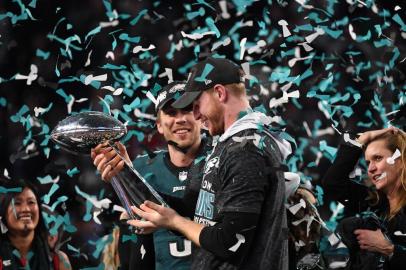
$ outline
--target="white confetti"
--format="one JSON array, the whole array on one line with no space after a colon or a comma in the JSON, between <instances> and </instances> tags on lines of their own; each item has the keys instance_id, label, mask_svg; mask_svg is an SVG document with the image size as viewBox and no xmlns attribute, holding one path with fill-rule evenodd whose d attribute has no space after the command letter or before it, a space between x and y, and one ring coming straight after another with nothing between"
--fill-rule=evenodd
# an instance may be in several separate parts
<instances>
[{"instance_id":1,"label":"white confetti","mask_svg":"<svg viewBox=\"0 0 406 270\"><path fill-rule=\"evenodd\" d=\"M126 211L122 206L118 205L113 205L113 211L124 213L122 212L126 212Z\"/></svg>"},{"instance_id":2,"label":"white confetti","mask_svg":"<svg viewBox=\"0 0 406 270\"><path fill-rule=\"evenodd\" d=\"M144 48L141 46L135 46L133 49L133 53L135 54L141 51L147 51L157 48L152 44L150 44L148 48Z\"/></svg>"},{"instance_id":3,"label":"white confetti","mask_svg":"<svg viewBox=\"0 0 406 270\"><path fill-rule=\"evenodd\" d=\"M313 42L315 38L316 39L319 36L325 34L325 32L322 28L318 27L316 27L316 32L312 34L308 35L310 36L305 37L306 42L309 43Z\"/></svg>"},{"instance_id":4,"label":"white confetti","mask_svg":"<svg viewBox=\"0 0 406 270\"><path fill-rule=\"evenodd\" d=\"M229 19L231 17L227 10L227 1L223 0L218 2L220 3L219 4L222 12L221 13L221 17L224 19Z\"/></svg>"},{"instance_id":5,"label":"white confetti","mask_svg":"<svg viewBox=\"0 0 406 270\"><path fill-rule=\"evenodd\" d=\"M36 146L34 141L33 143L29 144L25 149L25 153L28 154L28 153L36 150Z\"/></svg>"},{"instance_id":6,"label":"white confetti","mask_svg":"<svg viewBox=\"0 0 406 270\"><path fill-rule=\"evenodd\" d=\"M0 215L0 230L2 234L5 234L8 230L7 226L2 222L2 218Z\"/></svg>"},{"instance_id":7,"label":"white confetti","mask_svg":"<svg viewBox=\"0 0 406 270\"><path fill-rule=\"evenodd\" d=\"M3 174L7 179L10 179L8 170L5 168Z\"/></svg>"},{"instance_id":8,"label":"white confetti","mask_svg":"<svg viewBox=\"0 0 406 270\"><path fill-rule=\"evenodd\" d=\"M37 79L38 75L38 69L36 65L32 64L31 63L30 69L30 73L27 75L22 75L18 73L16 74L15 79L18 80L27 80L27 85L31 85L32 82Z\"/></svg>"},{"instance_id":9,"label":"white confetti","mask_svg":"<svg viewBox=\"0 0 406 270\"><path fill-rule=\"evenodd\" d=\"M212 47L211 50L212 51L213 51L220 47L221 46L226 46L230 44L231 42L231 38L228 37L222 41L215 42Z\"/></svg>"},{"instance_id":10,"label":"white confetti","mask_svg":"<svg viewBox=\"0 0 406 270\"><path fill-rule=\"evenodd\" d=\"M278 25L282 26L283 37L287 37L291 35L291 33L288 28L287 26L288 24L286 20L279 20L278 23Z\"/></svg>"},{"instance_id":11,"label":"white confetti","mask_svg":"<svg viewBox=\"0 0 406 270\"><path fill-rule=\"evenodd\" d=\"M202 33L186 34L185 32L181 31L182 37L185 37L193 40L197 40L202 38L207 35L215 35L215 32L214 31L210 31Z\"/></svg>"},{"instance_id":12,"label":"white confetti","mask_svg":"<svg viewBox=\"0 0 406 270\"><path fill-rule=\"evenodd\" d=\"M100 22L99 25L101 28L109 27L113 27L118 25L119 23L119 21L117 20L113 20L115 21L107 22Z\"/></svg>"},{"instance_id":13,"label":"white confetti","mask_svg":"<svg viewBox=\"0 0 406 270\"><path fill-rule=\"evenodd\" d=\"M288 208L290 212L294 215L302 208L306 208L306 204L304 200L302 199L300 199L300 202Z\"/></svg>"},{"instance_id":14,"label":"white confetti","mask_svg":"<svg viewBox=\"0 0 406 270\"><path fill-rule=\"evenodd\" d=\"M362 175L362 171L361 168L357 167L349 174L349 178L354 178L358 176L361 176Z\"/></svg>"},{"instance_id":15,"label":"white confetti","mask_svg":"<svg viewBox=\"0 0 406 270\"><path fill-rule=\"evenodd\" d=\"M257 53L261 53L262 52L262 48L266 46L266 41L262 40L259 40L255 46L249 48L247 52L249 53L247 54L251 54L255 52Z\"/></svg>"},{"instance_id":16,"label":"white confetti","mask_svg":"<svg viewBox=\"0 0 406 270\"><path fill-rule=\"evenodd\" d=\"M300 43L298 44L304 47L302 48L304 48L306 52L312 51L313 49L314 48L310 46L307 42L302 42L304 43Z\"/></svg>"},{"instance_id":17,"label":"white confetti","mask_svg":"<svg viewBox=\"0 0 406 270\"><path fill-rule=\"evenodd\" d=\"M311 5L306 5L307 0L295 0L296 2L300 4L303 8L309 9L313 9L315 7Z\"/></svg>"},{"instance_id":18,"label":"white confetti","mask_svg":"<svg viewBox=\"0 0 406 270\"><path fill-rule=\"evenodd\" d=\"M109 59L107 58L109 58L113 60L114 61L115 60L115 56L113 52L112 51L108 51L105 56L105 58Z\"/></svg>"},{"instance_id":19,"label":"white confetti","mask_svg":"<svg viewBox=\"0 0 406 270\"><path fill-rule=\"evenodd\" d=\"M296 173L290 172L284 172L284 177L286 181L285 182L285 190L286 198L287 198L294 194L299 186L300 184L300 175Z\"/></svg>"},{"instance_id":20,"label":"white confetti","mask_svg":"<svg viewBox=\"0 0 406 270\"><path fill-rule=\"evenodd\" d=\"M242 60L244 56L245 50L245 46L247 39L248 38L243 38L240 42L240 58L238 59Z\"/></svg>"},{"instance_id":21,"label":"white confetti","mask_svg":"<svg viewBox=\"0 0 406 270\"><path fill-rule=\"evenodd\" d=\"M37 117L47 111L47 108L35 107L34 110L35 117Z\"/></svg>"},{"instance_id":22,"label":"white confetti","mask_svg":"<svg viewBox=\"0 0 406 270\"><path fill-rule=\"evenodd\" d=\"M158 104L158 101L150 91L149 90L146 94L147 98L148 98L153 102L155 106Z\"/></svg>"},{"instance_id":23,"label":"white confetti","mask_svg":"<svg viewBox=\"0 0 406 270\"><path fill-rule=\"evenodd\" d=\"M343 137L344 141L349 143L355 146L362 148L362 144L361 144L355 140L352 140L350 137L349 133L344 133Z\"/></svg>"},{"instance_id":24,"label":"white confetti","mask_svg":"<svg viewBox=\"0 0 406 270\"><path fill-rule=\"evenodd\" d=\"M98 217L101 213L103 211L99 210L95 210L93 213L93 219L95 222L96 223L100 225L101 225L101 222Z\"/></svg>"},{"instance_id":25,"label":"white confetti","mask_svg":"<svg viewBox=\"0 0 406 270\"><path fill-rule=\"evenodd\" d=\"M160 78L162 78L166 76L168 77L168 84L174 81L173 78L173 72L171 68L165 68L165 72L162 73L157 76Z\"/></svg>"},{"instance_id":26,"label":"white confetti","mask_svg":"<svg viewBox=\"0 0 406 270\"><path fill-rule=\"evenodd\" d=\"M143 245L141 245L140 250L141 255L141 259L143 259L146 253L146 251Z\"/></svg>"},{"instance_id":27,"label":"white confetti","mask_svg":"<svg viewBox=\"0 0 406 270\"><path fill-rule=\"evenodd\" d=\"M349 24L349 33L352 39L355 40L356 40L357 36L354 31L352 24Z\"/></svg>"},{"instance_id":28,"label":"white confetti","mask_svg":"<svg viewBox=\"0 0 406 270\"><path fill-rule=\"evenodd\" d=\"M246 63L242 63L241 66L244 72L244 79L251 80L251 79L254 80L255 78L254 76L250 74L250 66L249 62L244 62Z\"/></svg>"},{"instance_id":29,"label":"white confetti","mask_svg":"<svg viewBox=\"0 0 406 270\"><path fill-rule=\"evenodd\" d=\"M269 103L269 108L271 108L276 107L288 102L289 98L299 98L300 96L300 94L298 90L296 90L289 93L288 93L285 91L283 91L283 95L281 98L275 99L277 98L272 98Z\"/></svg>"},{"instance_id":30,"label":"white confetti","mask_svg":"<svg viewBox=\"0 0 406 270\"><path fill-rule=\"evenodd\" d=\"M388 164L392 165L396 162L394 161L401 156L401 154L399 150L400 149L396 149L396 150L392 156L393 157L388 157L386 161L387 161Z\"/></svg>"},{"instance_id":31,"label":"white confetti","mask_svg":"<svg viewBox=\"0 0 406 270\"><path fill-rule=\"evenodd\" d=\"M113 95L117 96L122 94L123 90L123 88L119 88L115 89L114 87L110 86L103 86L102 89L105 89L110 91L113 92Z\"/></svg>"},{"instance_id":32,"label":"white confetti","mask_svg":"<svg viewBox=\"0 0 406 270\"><path fill-rule=\"evenodd\" d=\"M333 233L328 237L328 240L331 246L332 246L336 245L339 241L340 243L340 239L335 235L337 234Z\"/></svg>"},{"instance_id":33,"label":"white confetti","mask_svg":"<svg viewBox=\"0 0 406 270\"><path fill-rule=\"evenodd\" d=\"M406 236L406 233L402 233L401 231L398 231L394 232L394 235L399 236Z\"/></svg>"},{"instance_id":34,"label":"white confetti","mask_svg":"<svg viewBox=\"0 0 406 270\"><path fill-rule=\"evenodd\" d=\"M305 235L309 236L311 222L312 223L314 219L315 221L315 217L310 215L307 215L302 218L302 219L292 222L292 225L296 226L303 222L306 222L307 224L307 234Z\"/></svg>"},{"instance_id":35,"label":"white confetti","mask_svg":"<svg viewBox=\"0 0 406 270\"><path fill-rule=\"evenodd\" d=\"M237 233L236 235L237 241L237 243L228 249L231 250L229 251L236 252L240 246L244 243L245 243L245 237L242 235Z\"/></svg>"},{"instance_id":36,"label":"white confetti","mask_svg":"<svg viewBox=\"0 0 406 270\"><path fill-rule=\"evenodd\" d=\"M93 50L91 50L88 55L87 60L85 64L85 67L89 66L91 63L90 56L91 58L92 51Z\"/></svg>"},{"instance_id":37,"label":"white confetti","mask_svg":"<svg viewBox=\"0 0 406 270\"><path fill-rule=\"evenodd\" d=\"M85 81L85 85L89 85L90 84L94 81L106 81L107 79L107 73L105 74L94 76L91 74L87 76L86 75Z\"/></svg>"},{"instance_id":38,"label":"white confetti","mask_svg":"<svg viewBox=\"0 0 406 270\"><path fill-rule=\"evenodd\" d=\"M149 114L141 112L138 108L134 109L134 116L138 118L150 119L151 120L155 121L156 119L156 118L153 114Z\"/></svg>"}]
</instances>

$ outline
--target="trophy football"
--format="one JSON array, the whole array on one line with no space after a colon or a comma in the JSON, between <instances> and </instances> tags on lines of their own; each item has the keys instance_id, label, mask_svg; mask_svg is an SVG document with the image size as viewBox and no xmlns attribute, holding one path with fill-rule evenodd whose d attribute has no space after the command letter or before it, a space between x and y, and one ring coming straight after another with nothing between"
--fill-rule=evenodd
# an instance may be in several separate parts
<instances>
[{"instance_id":1,"label":"trophy football","mask_svg":"<svg viewBox=\"0 0 406 270\"><path fill-rule=\"evenodd\" d=\"M167 205L162 198L154 189L133 166L132 163L127 161L120 153L115 143L121 139L127 132L126 126L118 120L111 116L95 111L86 111L68 117L58 123L51 133L52 140L62 148L70 153L81 154L90 154L91 149L102 143L108 143L125 163L124 169L111 179L111 184L117 195L122 205L132 219L136 218L131 209L131 205L135 205L139 207L145 200L150 200L162 205Z\"/></svg>"}]
</instances>

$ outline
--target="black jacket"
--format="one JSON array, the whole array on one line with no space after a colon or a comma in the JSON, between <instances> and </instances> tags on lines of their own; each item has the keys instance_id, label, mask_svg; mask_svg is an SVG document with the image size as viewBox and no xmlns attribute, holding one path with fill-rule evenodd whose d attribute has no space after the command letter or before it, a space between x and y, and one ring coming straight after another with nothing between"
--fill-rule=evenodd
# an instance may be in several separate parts
<instances>
[{"instance_id":1,"label":"black jacket","mask_svg":"<svg viewBox=\"0 0 406 270\"><path fill-rule=\"evenodd\" d=\"M384 219L388 211L388 203L385 196L380 196L380 203L372 207L370 202L366 199L370 193L370 189L366 186L349 179L349 175L353 170L363 152L360 148L351 145L341 144L339 148L334 162L323 178L322 182L326 197L341 202L345 207L346 215L354 215L369 210L374 212L380 217ZM383 220L387 236L391 240L395 247L394 255L391 259L387 259L384 265L384 269L405 269L406 265L406 207L404 207L396 216L389 220Z\"/></svg>"}]
</instances>

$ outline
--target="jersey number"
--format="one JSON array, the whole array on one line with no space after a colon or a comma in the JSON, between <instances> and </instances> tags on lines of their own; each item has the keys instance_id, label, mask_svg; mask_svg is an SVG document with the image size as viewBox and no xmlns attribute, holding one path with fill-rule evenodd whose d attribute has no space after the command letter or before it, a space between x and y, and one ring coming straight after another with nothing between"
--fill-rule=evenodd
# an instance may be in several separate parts
<instances>
[{"instance_id":1,"label":"jersey number","mask_svg":"<svg viewBox=\"0 0 406 270\"><path fill-rule=\"evenodd\" d=\"M185 257L191 255L191 241L184 239L183 241L183 245L184 249L179 251L178 242L175 242L169 243L170 254L175 257Z\"/></svg>"}]
</instances>

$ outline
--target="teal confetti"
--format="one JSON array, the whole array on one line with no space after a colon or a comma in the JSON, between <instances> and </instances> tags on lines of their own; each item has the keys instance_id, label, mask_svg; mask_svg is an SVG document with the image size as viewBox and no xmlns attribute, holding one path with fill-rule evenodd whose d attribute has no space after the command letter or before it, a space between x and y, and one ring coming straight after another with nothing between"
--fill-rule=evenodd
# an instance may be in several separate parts
<instances>
[{"instance_id":1,"label":"teal confetti","mask_svg":"<svg viewBox=\"0 0 406 270\"><path fill-rule=\"evenodd\" d=\"M79 173L80 172L77 168L77 167L72 168L74 169L69 169L67 170L67 174L69 177L73 177L74 175Z\"/></svg>"},{"instance_id":2,"label":"teal confetti","mask_svg":"<svg viewBox=\"0 0 406 270\"><path fill-rule=\"evenodd\" d=\"M45 204L49 204L51 196L59 189L59 185L56 183L54 183L48 193L42 197L42 201L43 200Z\"/></svg>"},{"instance_id":3,"label":"teal confetti","mask_svg":"<svg viewBox=\"0 0 406 270\"><path fill-rule=\"evenodd\" d=\"M127 112L129 112L133 110L139 106L141 102L139 97L135 98L131 103L132 104L127 105L123 105L124 110Z\"/></svg>"},{"instance_id":4,"label":"teal confetti","mask_svg":"<svg viewBox=\"0 0 406 270\"><path fill-rule=\"evenodd\" d=\"M5 107L6 107L7 104L7 100L5 98L1 97L0 98L0 106Z\"/></svg>"},{"instance_id":5,"label":"teal confetti","mask_svg":"<svg viewBox=\"0 0 406 270\"><path fill-rule=\"evenodd\" d=\"M211 31L215 32L216 37L219 38L221 35L219 30L216 26L214 21L211 17L207 17L205 20L205 21L207 25Z\"/></svg>"},{"instance_id":6,"label":"teal confetti","mask_svg":"<svg viewBox=\"0 0 406 270\"><path fill-rule=\"evenodd\" d=\"M10 117L10 120L15 123L20 122L21 122L25 121L25 118L24 120L23 115L27 113L29 110L28 106L27 105L23 105L18 112L14 115ZM23 118L23 121L22 120Z\"/></svg>"},{"instance_id":7,"label":"teal confetti","mask_svg":"<svg viewBox=\"0 0 406 270\"><path fill-rule=\"evenodd\" d=\"M50 54L50 52L46 52L41 50L42 49L37 49L36 52L36 56L43 58L41 59L47 60L49 58Z\"/></svg>"},{"instance_id":8,"label":"teal confetti","mask_svg":"<svg viewBox=\"0 0 406 270\"><path fill-rule=\"evenodd\" d=\"M16 193L20 193L22 192L22 188L21 187L13 188L9 188L9 189L2 186L0 186L0 194L12 193L12 192Z\"/></svg>"},{"instance_id":9,"label":"teal confetti","mask_svg":"<svg viewBox=\"0 0 406 270\"><path fill-rule=\"evenodd\" d=\"M37 180L42 184L46 184L53 183L53 179L52 176L48 175L47 175L43 177L37 177Z\"/></svg>"},{"instance_id":10,"label":"teal confetti","mask_svg":"<svg viewBox=\"0 0 406 270\"><path fill-rule=\"evenodd\" d=\"M392 18L393 20L401 26L401 30L405 32L406 30L406 25L398 14L395 14Z\"/></svg>"},{"instance_id":11,"label":"teal confetti","mask_svg":"<svg viewBox=\"0 0 406 270\"><path fill-rule=\"evenodd\" d=\"M128 41L132 43L138 43L140 41L140 37L138 36L133 37L129 37L128 34L124 33L122 33L121 35L120 33L119 39L126 41Z\"/></svg>"},{"instance_id":12,"label":"teal confetti","mask_svg":"<svg viewBox=\"0 0 406 270\"><path fill-rule=\"evenodd\" d=\"M140 11L136 18L134 18L131 22L130 20L130 25L134 26L140 19L141 18L146 15L148 11L149 10L145 9L141 11Z\"/></svg>"},{"instance_id":13,"label":"teal confetti","mask_svg":"<svg viewBox=\"0 0 406 270\"><path fill-rule=\"evenodd\" d=\"M124 243L128 241L132 241L133 243L137 243L137 236L136 234L126 235L128 234L123 234L122 238L122 242Z\"/></svg>"},{"instance_id":14,"label":"teal confetti","mask_svg":"<svg viewBox=\"0 0 406 270\"><path fill-rule=\"evenodd\" d=\"M90 31L89 32L85 37L85 41L90 37L91 37L99 33L100 33L101 29L102 29L101 26L98 26L96 27Z\"/></svg>"}]
</instances>

